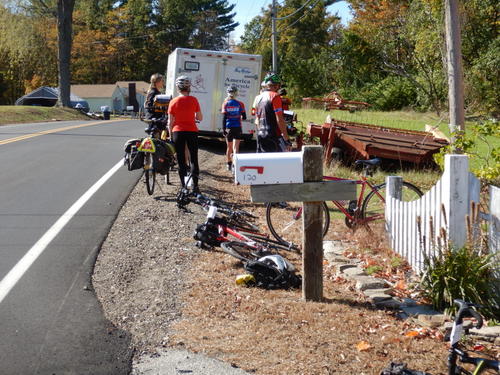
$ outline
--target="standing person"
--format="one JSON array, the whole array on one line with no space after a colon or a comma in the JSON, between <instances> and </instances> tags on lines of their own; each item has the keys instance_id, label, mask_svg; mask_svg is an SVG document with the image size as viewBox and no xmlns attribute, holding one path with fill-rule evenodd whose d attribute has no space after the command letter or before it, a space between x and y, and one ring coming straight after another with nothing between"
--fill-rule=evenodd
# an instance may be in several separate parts
<instances>
[{"instance_id":1,"label":"standing person","mask_svg":"<svg viewBox=\"0 0 500 375\"><path fill-rule=\"evenodd\" d=\"M260 97L261 95L264 91L266 87L266 83L263 81L262 80L260 87L259 93L254 99L251 110L251 115L254 116L255 116L254 122L256 126L256 130L258 130L258 118L256 115L256 111L257 105L260 101Z\"/></svg>"},{"instance_id":2,"label":"standing person","mask_svg":"<svg viewBox=\"0 0 500 375\"><path fill-rule=\"evenodd\" d=\"M223 115L223 133L226 138L227 148L226 152L227 162L227 170L232 171L232 155L239 152L239 147L242 136L242 124L241 120L247 120L244 103L235 99L238 93L238 89L236 85L232 85L227 88L227 97L223 103L221 111Z\"/></svg>"},{"instance_id":3,"label":"standing person","mask_svg":"<svg viewBox=\"0 0 500 375\"><path fill-rule=\"evenodd\" d=\"M271 72L267 74L264 80L266 87L264 91L259 96L256 105L256 113L258 120L258 130L257 137L258 147L257 152L279 152L289 150L290 146L290 141L289 141L283 114L282 102L281 98L277 92L280 87L280 77L276 74Z\"/></svg>"},{"instance_id":4,"label":"standing person","mask_svg":"<svg viewBox=\"0 0 500 375\"><path fill-rule=\"evenodd\" d=\"M285 88L281 88L277 91L280 96L282 100L282 107L284 111L288 111L290 107L291 103L291 101L287 96L286 98L287 92Z\"/></svg>"},{"instance_id":5,"label":"standing person","mask_svg":"<svg viewBox=\"0 0 500 375\"><path fill-rule=\"evenodd\" d=\"M175 98L170 102L168 112L169 116L168 125L176 149L179 173L180 180L183 187L185 186L185 178L187 175L187 166L185 158L186 146L189 151L190 157L190 168L193 184L193 192L199 192L198 181L199 174L198 155L198 129L195 121L202 121L203 118L198 100L194 97L190 96L191 82L187 76L181 76L176 79L175 83L176 87L179 92L179 96Z\"/></svg>"},{"instance_id":6,"label":"standing person","mask_svg":"<svg viewBox=\"0 0 500 375\"><path fill-rule=\"evenodd\" d=\"M146 99L144 103L144 107L146 115L146 119L150 120L154 118L159 120L163 115L163 113L155 111L154 102L154 98L158 95L160 95L164 87L165 82L164 81L164 77L158 73L154 73L150 78L150 86L147 92Z\"/></svg>"}]
</instances>

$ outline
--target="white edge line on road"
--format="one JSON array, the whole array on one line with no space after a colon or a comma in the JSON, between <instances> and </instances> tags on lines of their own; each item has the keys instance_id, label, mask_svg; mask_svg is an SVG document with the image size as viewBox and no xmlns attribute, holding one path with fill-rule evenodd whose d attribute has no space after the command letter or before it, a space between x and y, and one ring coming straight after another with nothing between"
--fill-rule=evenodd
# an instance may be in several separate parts
<instances>
[{"instance_id":1,"label":"white edge line on road","mask_svg":"<svg viewBox=\"0 0 500 375\"><path fill-rule=\"evenodd\" d=\"M83 206L116 171L123 165L123 161L120 161L114 166L80 197L52 226L31 248L18 262L0 282L0 304L8 294L35 261L43 252L50 243Z\"/></svg>"}]
</instances>

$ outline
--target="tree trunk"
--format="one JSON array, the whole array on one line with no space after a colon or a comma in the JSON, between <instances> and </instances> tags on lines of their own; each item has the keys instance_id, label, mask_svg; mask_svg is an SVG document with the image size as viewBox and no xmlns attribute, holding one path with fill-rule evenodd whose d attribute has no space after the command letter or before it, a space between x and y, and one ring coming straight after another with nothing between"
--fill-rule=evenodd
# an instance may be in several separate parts
<instances>
[{"instance_id":1,"label":"tree trunk","mask_svg":"<svg viewBox=\"0 0 500 375\"><path fill-rule=\"evenodd\" d=\"M70 86L71 78L70 65L72 41L72 16L75 0L57 0L57 18L58 40L58 69L59 91L58 105L65 107L70 107Z\"/></svg>"}]
</instances>

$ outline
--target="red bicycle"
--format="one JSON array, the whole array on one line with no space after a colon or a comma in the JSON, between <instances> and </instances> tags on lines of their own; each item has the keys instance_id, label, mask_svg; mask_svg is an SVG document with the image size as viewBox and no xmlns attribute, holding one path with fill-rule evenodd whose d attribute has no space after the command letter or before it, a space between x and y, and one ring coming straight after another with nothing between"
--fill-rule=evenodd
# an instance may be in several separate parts
<instances>
[{"instance_id":1,"label":"red bicycle","mask_svg":"<svg viewBox=\"0 0 500 375\"><path fill-rule=\"evenodd\" d=\"M265 235L249 228L245 225L240 226L232 220L230 225L228 218L223 216L218 215L218 208L212 205L208 209L207 220L202 224L198 225L193 236L197 241L196 246L203 248L221 246L224 251L242 260L251 258L256 259L263 256L282 251L298 251L297 247L290 243L285 243L271 239Z\"/></svg>"},{"instance_id":2,"label":"red bicycle","mask_svg":"<svg viewBox=\"0 0 500 375\"><path fill-rule=\"evenodd\" d=\"M330 223L330 211L336 208L345 216L344 221L347 227L354 229L360 226L366 226L370 223L385 219L385 207L386 183L375 185L368 181L368 176L372 175L373 171L380 162L379 158L367 160L359 160L354 163L363 166L363 172L360 180L354 181L359 186L357 200L345 201L341 201L331 200L332 205L331 209L324 201L322 205L323 227L323 237L328 231ZM275 202L273 203L268 203L266 209L266 218L267 224L271 232L277 240L286 243L290 243L290 239L297 238L301 235L302 229L302 203L298 202ZM412 184L407 182L403 182L402 187L402 201L411 201L420 198L423 194L419 188ZM329 181L341 181L346 179L337 177L325 176L322 178Z\"/></svg>"}]
</instances>

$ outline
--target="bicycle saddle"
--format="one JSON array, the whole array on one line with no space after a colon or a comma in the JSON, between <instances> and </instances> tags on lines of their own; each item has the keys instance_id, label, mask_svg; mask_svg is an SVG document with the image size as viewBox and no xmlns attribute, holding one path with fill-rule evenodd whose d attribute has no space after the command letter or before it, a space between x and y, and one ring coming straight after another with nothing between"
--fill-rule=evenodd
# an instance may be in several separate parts
<instances>
[{"instance_id":1,"label":"bicycle saddle","mask_svg":"<svg viewBox=\"0 0 500 375\"><path fill-rule=\"evenodd\" d=\"M374 159L364 160L357 160L355 161L355 165L362 165L365 167L373 167L379 165L381 161L381 159L377 158L372 158Z\"/></svg>"}]
</instances>

